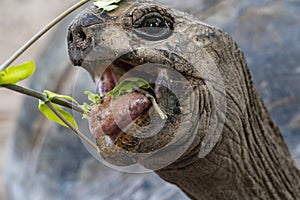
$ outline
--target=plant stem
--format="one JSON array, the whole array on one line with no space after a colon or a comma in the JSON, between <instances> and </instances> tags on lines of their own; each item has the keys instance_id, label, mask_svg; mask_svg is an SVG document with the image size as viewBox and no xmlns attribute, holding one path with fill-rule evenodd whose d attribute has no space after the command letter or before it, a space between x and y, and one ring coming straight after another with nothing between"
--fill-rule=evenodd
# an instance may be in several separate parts
<instances>
[{"instance_id":1,"label":"plant stem","mask_svg":"<svg viewBox=\"0 0 300 200\"><path fill-rule=\"evenodd\" d=\"M98 147L96 146L94 142L93 142L77 129L71 124L56 110L51 103L51 102L48 101L44 103L56 114L58 118L59 117L75 134L76 132L76 135L88 144L96 151L98 151Z\"/></svg>"},{"instance_id":2,"label":"plant stem","mask_svg":"<svg viewBox=\"0 0 300 200\"><path fill-rule=\"evenodd\" d=\"M9 84L5 85L1 85L2 87L33 97L44 101L47 106L73 131L76 135L88 144L96 151L98 151L98 148L93 141L88 138L71 124L53 107L52 103L53 103L72 109L81 113L83 113L82 109L76 105L67 101L54 97L51 101L47 101L47 95L24 87L13 84ZM47 25L36 34L29 40L18 50L6 61L2 64L0 68L0 72L4 70L8 67L21 55L33 44L42 36L47 32L59 22L71 13L91 0L82 0L65 11Z\"/></svg>"},{"instance_id":3,"label":"plant stem","mask_svg":"<svg viewBox=\"0 0 300 200\"><path fill-rule=\"evenodd\" d=\"M25 94L25 95L29 96L42 100L42 101L46 101L47 99L47 95L31 89L25 88L24 87L13 84L8 84L6 85L2 85L2 87L4 87L10 90L12 90L19 93ZM54 97L51 101L53 103L69 108L81 113L85 112L81 109L81 108L76 105L65 100Z\"/></svg>"},{"instance_id":4,"label":"plant stem","mask_svg":"<svg viewBox=\"0 0 300 200\"><path fill-rule=\"evenodd\" d=\"M77 3L65 11L47 25L36 34L29 40L18 50L6 61L2 64L0 68L0 72L4 70L8 67L21 55L33 44L42 36L54 26L63 19L71 13L91 0L81 0L81 1Z\"/></svg>"},{"instance_id":5,"label":"plant stem","mask_svg":"<svg viewBox=\"0 0 300 200\"><path fill-rule=\"evenodd\" d=\"M20 93L45 101L45 103L55 114L56 115L80 138L88 144L98 152L98 148L93 141L92 141L88 138L71 124L53 107L52 103L53 103L66 107L73 109L79 112L83 113L83 110L79 107L78 106L64 100L54 97L51 101L47 101L47 95L24 87L13 84L9 84L5 85L0 85L3 87L16 92Z\"/></svg>"}]
</instances>

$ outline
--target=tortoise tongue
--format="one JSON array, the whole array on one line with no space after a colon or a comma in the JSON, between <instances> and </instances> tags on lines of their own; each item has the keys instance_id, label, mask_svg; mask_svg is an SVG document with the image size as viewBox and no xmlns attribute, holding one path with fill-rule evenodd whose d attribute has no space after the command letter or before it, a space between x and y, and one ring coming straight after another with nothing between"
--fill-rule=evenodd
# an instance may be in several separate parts
<instances>
[{"instance_id":1,"label":"tortoise tongue","mask_svg":"<svg viewBox=\"0 0 300 200\"><path fill-rule=\"evenodd\" d=\"M96 138L101 136L108 135L112 141L115 141L125 128L133 122L142 114L151 107L151 103L147 97L136 92L125 94L115 98L110 95L104 98L102 104L96 105L92 108L88 118L89 126L91 133Z\"/></svg>"},{"instance_id":2,"label":"tortoise tongue","mask_svg":"<svg viewBox=\"0 0 300 200\"><path fill-rule=\"evenodd\" d=\"M147 110L152 106L151 102L146 96L136 92L132 92L116 97L112 97L111 95L105 96L102 103L93 107L89 115L88 119L90 131L93 136L97 138L106 135L114 142L122 134L124 129L125 129ZM117 85L120 78L126 71L126 70L133 66L126 66L126 64L120 64L117 66L113 64L106 68L99 81L97 84L97 93L103 96L113 89ZM160 80L157 84L162 82L160 77ZM128 75L132 75L131 73Z\"/></svg>"}]
</instances>

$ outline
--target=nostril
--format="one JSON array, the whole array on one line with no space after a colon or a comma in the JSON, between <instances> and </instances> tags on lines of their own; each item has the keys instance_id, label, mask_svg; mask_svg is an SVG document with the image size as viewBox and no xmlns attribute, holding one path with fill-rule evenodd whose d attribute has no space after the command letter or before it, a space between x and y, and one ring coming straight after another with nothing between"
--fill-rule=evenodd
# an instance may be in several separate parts
<instances>
[{"instance_id":1,"label":"nostril","mask_svg":"<svg viewBox=\"0 0 300 200\"><path fill-rule=\"evenodd\" d=\"M73 27L69 29L69 31L67 35L67 40L69 48L71 47L73 48L77 48L82 50L86 50L90 45L92 40L90 36L89 38L88 36L82 28L81 26L76 26L78 27Z\"/></svg>"},{"instance_id":2,"label":"nostril","mask_svg":"<svg viewBox=\"0 0 300 200\"><path fill-rule=\"evenodd\" d=\"M87 37L85 33L84 34L83 30L79 30L77 33L77 36L83 41L87 39Z\"/></svg>"},{"instance_id":3,"label":"nostril","mask_svg":"<svg viewBox=\"0 0 300 200\"><path fill-rule=\"evenodd\" d=\"M83 27L79 25L80 26L71 26L67 34L67 40L68 50L69 56L72 62L75 66L81 66L83 62L85 55L87 55L90 51L92 46L91 45L92 39L85 32Z\"/></svg>"}]
</instances>

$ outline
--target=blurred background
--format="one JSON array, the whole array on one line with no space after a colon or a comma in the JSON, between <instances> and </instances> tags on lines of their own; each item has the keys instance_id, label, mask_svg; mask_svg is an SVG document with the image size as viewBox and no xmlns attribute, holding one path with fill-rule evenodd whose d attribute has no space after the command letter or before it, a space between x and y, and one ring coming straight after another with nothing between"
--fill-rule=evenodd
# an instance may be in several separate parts
<instances>
[{"instance_id":1,"label":"blurred background","mask_svg":"<svg viewBox=\"0 0 300 200\"><path fill-rule=\"evenodd\" d=\"M58 15L71 5L78 1L72 0L63 1L59 0L44 1L36 0L0 0L1 5L0 8L0 63L3 63L7 59L20 47L37 32ZM17 117L19 112L23 96L5 89L0 89L0 134L1 132L0 142L0 199L6 199L5 192L6 192L4 180L4 176L5 158L10 137L13 133ZM45 48L46 43L53 31L50 31L27 51L27 52L18 59L14 64L18 64L24 61L31 59L36 60ZM23 82L22 84L27 84Z\"/></svg>"}]
</instances>

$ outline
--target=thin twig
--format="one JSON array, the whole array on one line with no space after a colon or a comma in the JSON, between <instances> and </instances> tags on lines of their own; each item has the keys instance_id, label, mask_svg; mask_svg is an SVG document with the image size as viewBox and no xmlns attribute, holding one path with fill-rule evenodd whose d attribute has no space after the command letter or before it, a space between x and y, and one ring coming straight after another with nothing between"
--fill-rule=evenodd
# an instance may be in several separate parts
<instances>
[{"instance_id":1,"label":"thin twig","mask_svg":"<svg viewBox=\"0 0 300 200\"><path fill-rule=\"evenodd\" d=\"M81 1L77 3L65 11L47 25L36 34L29 40L18 50L6 61L2 64L0 68L0 72L4 70L8 67L21 55L33 44L42 36L47 32L54 26L63 19L71 13L91 0L81 0Z\"/></svg>"},{"instance_id":2,"label":"thin twig","mask_svg":"<svg viewBox=\"0 0 300 200\"><path fill-rule=\"evenodd\" d=\"M55 114L56 115L80 138L88 144L98 152L98 148L93 141L92 141L88 138L71 124L53 107L52 103L53 103L66 107L73 109L79 112L83 113L83 110L79 107L78 106L64 100L54 97L51 101L51 102L46 100L48 99L47 95L24 87L13 84L9 84L5 85L1 85L1 86L10 90L30 96L41 100L45 102L45 103Z\"/></svg>"},{"instance_id":3,"label":"thin twig","mask_svg":"<svg viewBox=\"0 0 300 200\"><path fill-rule=\"evenodd\" d=\"M33 97L38 99L43 100L47 99L47 96L45 94L35 91L31 89L25 88L24 87L13 84L7 84L5 85L1 85L1 86L10 90L12 90L19 93L25 94L25 95Z\"/></svg>"},{"instance_id":4,"label":"thin twig","mask_svg":"<svg viewBox=\"0 0 300 200\"><path fill-rule=\"evenodd\" d=\"M69 102L62 99L60 99L55 97L50 101L52 102L59 105L64 107L69 108L83 114L84 112L81 108L74 104Z\"/></svg>"},{"instance_id":5,"label":"thin twig","mask_svg":"<svg viewBox=\"0 0 300 200\"><path fill-rule=\"evenodd\" d=\"M93 141L92 141L88 138L82 133L77 129L70 123L55 109L51 103L52 102L46 101L45 103L53 112L58 117L75 133L76 133L76 135L88 144L96 151L98 151L98 148Z\"/></svg>"},{"instance_id":6,"label":"thin twig","mask_svg":"<svg viewBox=\"0 0 300 200\"><path fill-rule=\"evenodd\" d=\"M20 93L39 99L43 101L47 100L47 95L34 90L23 87L18 85L12 84L8 84L6 85L2 85L2 87L12 90L16 92ZM74 104L65 100L54 97L51 101L51 102L74 110L81 113L85 113L84 112L81 108Z\"/></svg>"}]
</instances>

